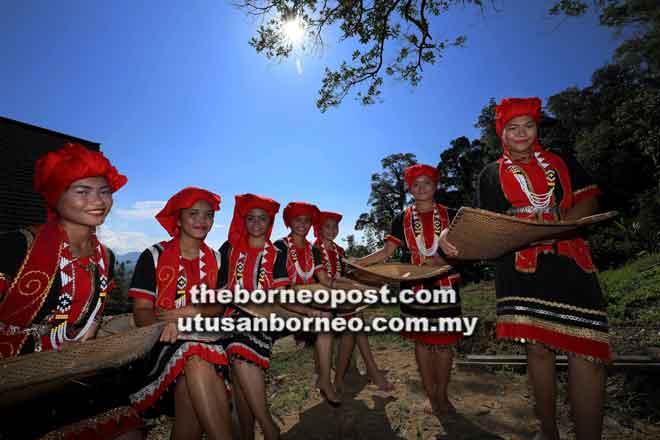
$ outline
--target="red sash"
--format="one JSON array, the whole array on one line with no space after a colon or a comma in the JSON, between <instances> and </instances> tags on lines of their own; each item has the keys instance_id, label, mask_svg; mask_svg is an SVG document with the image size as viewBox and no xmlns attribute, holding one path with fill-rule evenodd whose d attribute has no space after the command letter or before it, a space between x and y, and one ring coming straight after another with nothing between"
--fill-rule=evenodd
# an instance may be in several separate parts
<instances>
[{"instance_id":1,"label":"red sash","mask_svg":"<svg viewBox=\"0 0 660 440\"><path fill-rule=\"evenodd\" d=\"M28 249L22 265L6 293L4 295L0 304L0 323L24 328L31 325L35 317L42 307L50 291L54 279L59 268L58 264L62 250L63 238L63 233L56 222L49 222L39 228L31 247ZM0 357L9 357L18 355L27 338L26 333L8 334L0 333Z\"/></svg>"},{"instance_id":2,"label":"red sash","mask_svg":"<svg viewBox=\"0 0 660 440\"><path fill-rule=\"evenodd\" d=\"M334 243L333 249L327 249L322 239L318 237L314 244L321 252L322 264L331 280L343 275L341 273L341 260L345 255L344 249Z\"/></svg>"},{"instance_id":3,"label":"red sash","mask_svg":"<svg viewBox=\"0 0 660 440\"><path fill-rule=\"evenodd\" d=\"M413 221L413 209L411 205L404 211L403 224L406 244L411 254L411 263L417 265L423 265L425 258L420 252L415 237ZM441 224L441 229L446 229L449 225L449 220L447 208L440 204L436 204L436 208L439 213ZM443 287L452 287L452 281L457 282L461 275L455 274L454 275L442 277L435 284ZM423 233L423 238L426 244L433 240L434 233L433 228L424 228ZM422 222L421 215L418 221Z\"/></svg>"},{"instance_id":4,"label":"red sash","mask_svg":"<svg viewBox=\"0 0 660 440\"><path fill-rule=\"evenodd\" d=\"M572 258L581 269L586 272L595 272L596 269L591 257L591 253L587 242L581 238L558 241L556 247L551 244L544 244L524 249L515 253L515 266L518 271L526 273L535 273L537 266L538 253L555 253ZM569 171L564 161L556 155L537 147L534 150L541 151L543 158L557 174L563 191L563 196L558 205L563 213L575 205ZM513 173L509 171L502 156L498 161L500 182L504 194L513 208L519 208L531 206L530 202ZM542 193L548 190L546 179L540 179L527 175L528 184L536 193ZM544 220L551 222L559 220L556 214L548 212L542 214ZM536 220L536 213L517 213L515 217ZM549 206L557 205L554 194ZM535 159L532 159L537 167Z\"/></svg>"},{"instance_id":5,"label":"red sash","mask_svg":"<svg viewBox=\"0 0 660 440\"><path fill-rule=\"evenodd\" d=\"M160 243L163 248L163 252L159 256L156 269L157 295L156 304L159 308L168 309L174 309L178 300L185 298L192 287L191 277L186 275L180 262L180 248L179 239L175 238L167 242ZM217 282L218 262L214 253L203 241L200 247L202 254L200 258L200 282L206 284L207 288L215 289ZM184 299L179 302L183 303Z\"/></svg>"}]
</instances>

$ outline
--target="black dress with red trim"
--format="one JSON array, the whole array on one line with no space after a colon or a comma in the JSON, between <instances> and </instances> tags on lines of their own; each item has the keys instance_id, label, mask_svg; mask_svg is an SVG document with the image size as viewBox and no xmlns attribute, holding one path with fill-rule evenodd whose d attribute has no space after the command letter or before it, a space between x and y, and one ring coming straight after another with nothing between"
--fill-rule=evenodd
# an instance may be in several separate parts
<instances>
[{"instance_id":1,"label":"black dress with red trim","mask_svg":"<svg viewBox=\"0 0 660 440\"><path fill-rule=\"evenodd\" d=\"M43 226L0 234L0 339L1 358L57 349L64 340L75 339L74 334L84 334L91 323L101 319L107 295L114 286L114 253L94 240L96 251L91 257L73 258L65 236L54 222ZM20 403L4 410L3 421L0 425L0 438L33 438L47 434L61 438L61 426L75 423L75 427L66 430L68 439L76 440L88 438L111 439L143 425L140 418L127 403L125 394L109 393L103 396L91 395L88 390L67 388ZM16 298L30 292L31 302L23 307ZM29 424L25 424L25 413L33 415ZM18 313L21 309L28 314ZM61 404L66 398L66 405Z\"/></svg>"},{"instance_id":2,"label":"black dress with red trim","mask_svg":"<svg viewBox=\"0 0 660 440\"><path fill-rule=\"evenodd\" d=\"M423 255L433 253L445 258L439 246L439 233L448 226L457 212L440 204L436 204L433 210L420 213L411 205L393 219L390 233L384 239L401 247L401 263L422 264L425 258L431 258ZM400 289L410 289L416 292L422 289L432 290L437 289L453 289L456 293L456 301L452 303L440 304L425 304L418 302L400 305L401 317L426 318L432 321L442 318L460 318L462 314L460 296L458 286L460 282L460 275L456 270L452 270L449 274L429 279L421 283L401 282ZM462 333L454 332L401 332L402 336L431 347L451 346L463 339ZM420 254L419 249L421 244L424 248Z\"/></svg>"},{"instance_id":3,"label":"black dress with red trim","mask_svg":"<svg viewBox=\"0 0 660 440\"><path fill-rule=\"evenodd\" d=\"M313 284L318 282L316 275L321 271L325 271L325 267L323 264L321 252L319 248L312 245L309 241L305 240L303 247L295 246L293 239L290 235L277 240L274 244L282 254L286 256L286 268L289 285L300 285ZM317 334L309 332L299 332L294 334L294 338L297 342L310 346L315 344Z\"/></svg>"},{"instance_id":4,"label":"black dress with red trim","mask_svg":"<svg viewBox=\"0 0 660 440\"><path fill-rule=\"evenodd\" d=\"M243 250L235 249L227 240L220 248L221 264L218 285L234 290L231 284L238 284L248 291L252 291L258 288L263 290L283 288L289 283L286 270L286 259L271 242L263 248L248 248ZM275 332L266 332L262 331L244 332L234 331L224 341L226 353L231 361L237 359L251 363L265 370L269 369L273 345L282 334ZM234 306L229 306L225 315L235 320L248 319L252 316Z\"/></svg>"},{"instance_id":5,"label":"black dress with red trim","mask_svg":"<svg viewBox=\"0 0 660 440\"><path fill-rule=\"evenodd\" d=\"M588 243L577 235L576 238L548 243L505 255L496 260L497 337L524 342L539 342L554 350L575 354L591 360L610 361L612 356L608 338L608 323L605 303L597 278ZM532 159L528 164L501 160L488 164L480 173L475 204L479 208L524 218L537 218L541 215L547 222L560 219L563 212L582 200L598 195L600 191L577 161L570 157L563 158L540 149L541 160ZM524 188L526 182L528 192L551 195L546 207L534 208ZM540 198L531 196L537 203Z\"/></svg>"},{"instance_id":6,"label":"black dress with red trim","mask_svg":"<svg viewBox=\"0 0 660 440\"><path fill-rule=\"evenodd\" d=\"M228 360L222 340L212 341L178 340L174 343L157 342L144 363L145 367L143 371L144 377L136 391L130 397L133 407L145 417L150 418L161 414L174 415L174 386L183 373L187 361L194 355L212 364L218 375L224 379L228 378ZM209 249L209 255L200 254L200 258L190 259L179 258L174 269L175 277L172 281L177 283L176 309L190 303L190 289L204 281L208 288L215 288L219 270L219 257L217 253ZM156 282L159 269L164 272L161 259L170 241L157 244L144 251L137 261L128 294L129 297L146 299L158 304L158 294L163 285ZM215 271L210 282L207 275Z\"/></svg>"}]
</instances>

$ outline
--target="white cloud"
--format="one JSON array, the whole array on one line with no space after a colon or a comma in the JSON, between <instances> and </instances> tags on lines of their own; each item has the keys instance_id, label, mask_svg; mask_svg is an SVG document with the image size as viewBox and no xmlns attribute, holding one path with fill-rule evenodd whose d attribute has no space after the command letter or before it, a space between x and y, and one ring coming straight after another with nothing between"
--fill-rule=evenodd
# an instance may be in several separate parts
<instances>
[{"instance_id":1,"label":"white cloud","mask_svg":"<svg viewBox=\"0 0 660 440\"><path fill-rule=\"evenodd\" d=\"M137 201L130 208L126 209L117 208L112 211L118 217L124 219L153 219L156 214L166 205L166 201Z\"/></svg>"},{"instance_id":2,"label":"white cloud","mask_svg":"<svg viewBox=\"0 0 660 440\"><path fill-rule=\"evenodd\" d=\"M101 226L97 233L99 240L105 245L114 251L115 254L122 254L135 251L141 251L165 238L165 237L158 238L149 236L142 232L115 231L105 226Z\"/></svg>"}]
</instances>

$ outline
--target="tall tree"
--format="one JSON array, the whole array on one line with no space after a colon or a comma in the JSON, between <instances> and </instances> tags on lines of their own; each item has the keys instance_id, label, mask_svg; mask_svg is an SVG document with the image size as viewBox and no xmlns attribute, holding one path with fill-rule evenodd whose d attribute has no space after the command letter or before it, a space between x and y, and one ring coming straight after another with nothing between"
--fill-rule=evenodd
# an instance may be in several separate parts
<instances>
[{"instance_id":1,"label":"tall tree","mask_svg":"<svg viewBox=\"0 0 660 440\"><path fill-rule=\"evenodd\" d=\"M371 191L368 201L370 211L359 216L355 226L355 230L364 230L365 234L372 233L380 245L385 233L389 231L391 221L395 216L403 211L408 201L404 177L404 169L417 163L415 155L411 153L400 153L390 155L381 160L382 171L371 176Z\"/></svg>"}]
</instances>

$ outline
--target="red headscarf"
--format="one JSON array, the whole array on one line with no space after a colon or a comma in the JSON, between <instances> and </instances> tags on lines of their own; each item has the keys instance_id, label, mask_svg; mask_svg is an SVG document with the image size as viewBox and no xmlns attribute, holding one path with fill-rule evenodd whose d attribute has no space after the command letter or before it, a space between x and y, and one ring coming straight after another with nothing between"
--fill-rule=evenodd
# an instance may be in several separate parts
<instances>
[{"instance_id":1,"label":"red headscarf","mask_svg":"<svg viewBox=\"0 0 660 440\"><path fill-rule=\"evenodd\" d=\"M496 130L498 137L502 137L503 130L506 125L511 119L521 116L530 116L538 124L541 117L541 100L537 97L530 98L504 98L497 107L495 112Z\"/></svg>"},{"instance_id":2,"label":"red headscarf","mask_svg":"<svg viewBox=\"0 0 660 440\"><path fill-rule=\"evenodd\" d=\"M165 206L155 217L160 224L166 229L170 236L174 237L178 235L178 229L177 222L179 218L181 210L192 207L197 201L202 200L207 201L215 212L220 209L221 196L203 189L192 187L187 187L180 191L170 198Z\"/></svg>"},{"instance_id":3,"label":"red headscarf","mask_svg":"<svg viewBox=\"0 0 660 440\"><path fill-rule=\"evenodd\" d=\"M421 164L418 164L407 167L404 171L404 179L409 189L412 187L416 178L423 175L430 177L433 182L437 184L438 178L438 172L437 168L429 165Z\"/></svg>"},{"instance_id":4,"label":"red headscarf","mask_svg":"<svg viewBox=\"0 0 660 440\"><path fill-rule=\"evenodd\" d=\"M322 225L324 224L326 220L330 219L334 219L338 224L343 217L341 214L335 212L325 211L320 211L316 222L313 223L315 237L319 238Z\"/></svg>"},{"instance_id":5,"label":"red headscarf","mask_svg":"<svg viewBox=\"0 0 660 440\"><path fill-rule=\"evenodd\" d=\"M293 218L300 216L309 216L313 225L317 221L320 211L315 205L304 202L290 202L285 208L283 212L284 223L286 227L290 227L290 223Z\"/></svg>"},{"instance_id":6,"label":"red headscarf","mask_svg":"<svg viewBox=\"0 0 660 440\"><path fill-rule=\"evenodd\" d=\"M55 208L61 195L72 183L80 179L99 176L105 177L112 192L115 192L127 183L127 177L120 174L117 170L101 152L92 151L77 143L68 143L59 150L47 153L36 162L35 169L34 185L35 191L41 194L45 199L48 210L48 218L52 219L58 217Z\"/></svg>"},{"instance_id":7,"label":"red headscarf","mask_svg":"<svg viewBox=\"0 0 660 440\"><path fill-rule=\"evenodd\" d=\"M239 195L235 196L235 204L233 216L229 231L229 241L234 248L242 248L247 247L248 234L245 224L245 219L250 210L257 208L265 211L270 218L271 222L266 235L266 241L270 238L272 232L275 216L279 210L280 204L272 199L248 193L248 194Z\"/></svg>"}]
</instances>

